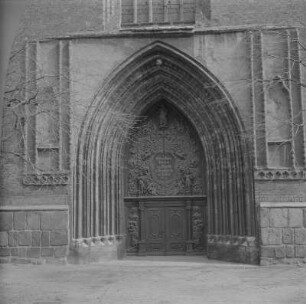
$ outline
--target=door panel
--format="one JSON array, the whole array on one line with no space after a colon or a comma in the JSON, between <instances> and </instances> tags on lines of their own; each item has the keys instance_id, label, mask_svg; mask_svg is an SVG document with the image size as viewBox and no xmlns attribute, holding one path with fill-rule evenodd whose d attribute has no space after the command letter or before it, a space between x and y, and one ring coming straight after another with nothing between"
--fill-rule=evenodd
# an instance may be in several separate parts
<instances>
[{"instance_id":1,"label":"door panel","mask_svg":"<svg viewBox=\"0 0 306 304\"><path fill-rule=\"evenodd\" d=\"M147 248L147 252L151 254L183 254L186 250L186 209L183 207L168 207L164 207L154 208L146 208L146 232Z\"/></svg>"},{"instance_id":2,"label":"door panel","mask_svg":"<svg viewBox=\"0 0 306 304\"><path fill-rule=\"evenodd\" d=\"M181 207L171 207L169 208L165 208L166 216L165 226L166 232L165 239L166 237L166 251L171 254L178 253L176 254L185 252L186 248L186 213L185 208Z\"/></svg>"},{"instance_id":3,"label":"door panel","mask_svg":"<svg viewBox=\"0 0 306 304\"><path fill-rule=\"evenodd\" d=\"M162 207L158 208L147 208L146 211L146 234L147 252L151 253L152 254L156 253L159 254L163 254L165 251L165 237L164 224L165 226L164 219L164 209L165 208Z\"/></svg>"}]
</instances>

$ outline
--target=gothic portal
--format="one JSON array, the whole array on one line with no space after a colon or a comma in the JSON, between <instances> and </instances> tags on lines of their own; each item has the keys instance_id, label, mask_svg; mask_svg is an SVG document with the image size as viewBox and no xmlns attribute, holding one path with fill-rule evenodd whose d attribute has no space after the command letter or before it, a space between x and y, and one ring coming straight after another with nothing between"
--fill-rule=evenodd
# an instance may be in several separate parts
<instances>
[{"instance_id":1,"label":"gothic portal","mask_svg":"<svg viewBox=\"0 0 306 304\"><path fill-rule=\"evenodd\" d=\"M162 42L157 41L145 47L130 57L110 75L92 102L84 121L78 143L74 207L74 239L77 244L87 243L100 244L100 239L125 240L121 245L126 253L149 254L181 254L207 252L207 256L254 263L257 258L255 239L255 220L252 164L243 124L236 108L226 90L212 74L198 62L184 53ZM238 253L243 251L243 259Z\"/></svg>"}]
</instances>

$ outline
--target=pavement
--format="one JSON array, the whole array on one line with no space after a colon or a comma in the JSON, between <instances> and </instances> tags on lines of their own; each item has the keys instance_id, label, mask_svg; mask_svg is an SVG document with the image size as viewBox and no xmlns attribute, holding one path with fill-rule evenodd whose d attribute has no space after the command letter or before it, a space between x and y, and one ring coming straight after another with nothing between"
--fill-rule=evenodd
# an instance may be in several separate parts
<instances>
[{"instance_id":1,"label":"pavement","mask_svg":"<svg viewBox=\"0 0 306 304\"><path fill-rule=\"evenodd\" d=\"M210 260L203 257L130 257L124 260L85 265L59 265L1 264L0 269L0 304L65 304L92 303L115 304L124 303L143 304L148 303L161 304L236 303L275 303L279 304L306 303L306 265L302 264L298 266L289 265L264 267L221 262Z\"/></svg>"}]
</instances>

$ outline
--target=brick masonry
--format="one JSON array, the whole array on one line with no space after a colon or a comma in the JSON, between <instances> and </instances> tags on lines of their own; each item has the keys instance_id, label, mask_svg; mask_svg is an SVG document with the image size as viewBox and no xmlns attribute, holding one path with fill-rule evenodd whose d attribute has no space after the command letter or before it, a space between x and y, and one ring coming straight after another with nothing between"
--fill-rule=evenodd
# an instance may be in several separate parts
<instances>
[{"instance_id":1,"label":"brick masonry","mask_svg":"<svg viewBox=\"0 0 306 304\"><path fill-rule=\"evenodd\" d=\"M305 12L306 2L302 0L228 0L211 0L211 24L216 25L231 25L254 24L279 24L284 25L297 24L304 24L305 17L304 12Z\"/></svg>"},{"instance_id":2,"label":"brick masonry","mask_svg":"<svg viewBox=\"0 0 306 304\"><path fill-rule=\"evenodd\" d=\"M293 263L306 262L306 203L260 203L260 265L267 265L277 263Z\"/></svg>"},{"instance_id":3,"label":"brick masonry","mask_svg":"<svg viewBox=\"0 0 306 304\"><path fill-rule=\"evenodd\" d=\"M29 0L21 22L20 31L25 32L30 39L40 38L44 36L54 35L53 36L79 32L98 31L106 30L111 31L118 27L120 11L118 4L120 0L112 0L111 18L106 18L104 11L106 0L75 0L69 1L55 0L51 1L45 0ZM204 25L220 26L229 26L257 24L275 24L277 25L304 24L304 13L306 6L305 0L209 0L198 0L201 5L203 13L208 20Z\"/></svg>"},{"instance_id":4,"label":"brick masonry","mask_svg":"<svg viewBox=\"0 0 306 304\"><path fill-rule=\"evenodd\" d=\"M0 210L0 262L7 262L21 260L29 262L36 260L66 259L68 251L68 210L18 210L8 211L4 210Z\"/></svg>"}]
</instances>

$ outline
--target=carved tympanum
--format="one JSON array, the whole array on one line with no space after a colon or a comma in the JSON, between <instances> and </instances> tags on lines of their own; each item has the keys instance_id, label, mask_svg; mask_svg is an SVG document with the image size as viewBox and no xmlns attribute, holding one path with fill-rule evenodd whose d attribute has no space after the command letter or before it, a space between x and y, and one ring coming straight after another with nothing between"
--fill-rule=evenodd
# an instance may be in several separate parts
<instances>
[{"instance_id":1,"label":"carved tympanum","mask_svg":"<svg viewBox=\"0 0 306 304\"><path fill-rule=\"evenodd\" d=\"M201 148L196 135L192 127L186 119L169 105L160 104L151 109L138 125L131 136L131 143L128 150L129 155L127 164L128 168L128 196L150 196L173 195L186 195L199 194L203 193Z\"/></svg>"}]
</instances>

